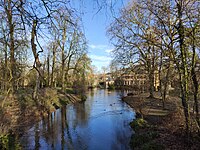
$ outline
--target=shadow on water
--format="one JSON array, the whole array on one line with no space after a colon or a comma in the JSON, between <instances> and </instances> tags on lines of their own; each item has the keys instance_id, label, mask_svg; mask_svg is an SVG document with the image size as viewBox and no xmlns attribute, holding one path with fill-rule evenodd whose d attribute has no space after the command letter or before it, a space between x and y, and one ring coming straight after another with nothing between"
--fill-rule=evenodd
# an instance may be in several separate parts
<instances>
[{"instance_id":1,"label":"shadow on water","mask_svg":"<svg viewBox=\"0 0 200 150\"><path fill-rule=\"evenodd\" d=\"M47 118L35 124L32 128L25 132L21 138L20 137L20 142L24 149L36 149L34 150L45 149L60 149L64 150L69 149L86 149L90 150L95 149L103 149L107 150L118 149L129 149L129 141L131 137L132 131L129 126L129 122L134 118L134 113L132 109L120 100L120 92L115 91L99 90L93 90L89 91L87 95L88 99L84 102L66 106L61 108L51 114L49 114Z\"/></svg>"}]
</instances>

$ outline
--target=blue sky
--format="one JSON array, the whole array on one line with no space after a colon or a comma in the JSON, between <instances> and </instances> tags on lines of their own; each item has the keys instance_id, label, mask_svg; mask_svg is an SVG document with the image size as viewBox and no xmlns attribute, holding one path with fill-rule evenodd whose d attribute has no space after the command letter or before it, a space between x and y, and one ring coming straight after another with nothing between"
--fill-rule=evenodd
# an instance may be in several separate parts
<instances>
[{"instance_id":1,"label":"blue sky","mask_svg":"<svg viewBox=\"0 0 200 150\"><path fill-rule=\"evenodd\" d=\"M110 11L109 8L103 7L97 14L97 12L99 8L96 3L95 0L83 0L85 1L76 0L75 6L78 3L81 12L82 11L83 12L82 19L85 31L85 34L88 41L88 54L92 61L92 65L95 65L97 68L99 72L103 66L107 67L112 59L110 53L110 52L113 48L114 47L110 44L109 39L106 35L106 29L112 21L113 19ZM116 3L114 7L115 12L119 11L119 9L123 7L123 3L124 5L126 0L99 0L100 6L103 1L105 1L109 3L116 1Z\"/></svg>"},{"instance_id":2,"label":"blue sky","mask_svg":"<svg viewBox=\"0 0 200 150\"><path fill-rule=\"evenodd\" d=\"M82 21L87 41L88 41L88 55L91 59L92 61L92 65L93 65L97 68L96 72L98 71L102 71L101 67L108 67L112 59L110 51L111 52L114 48L111 44L107 35L106 34L106 28L108 28L110 24L113 20L113 17L109 8L108 7L104 7L99 11L98 12L99 6L97 6L97 1L99 1L99 5L106 4L102 2L104 2L108 3L109 5L112 1L114 5L113 9L117 17L117 13L121 10L120 9L126 6L129 0L71 0L71 5L77 9L80 14L82 11ZM28 55L29 59L28 59L30 66L33 64L34 59L32 55L32 53L31 53L29 54ZM48 44L48 39L42 38L40 45L46 45L47 42ZM41 54L41 59L45 59L47 54L47 52L45 53Z\"/></svg>"}]
</instances>

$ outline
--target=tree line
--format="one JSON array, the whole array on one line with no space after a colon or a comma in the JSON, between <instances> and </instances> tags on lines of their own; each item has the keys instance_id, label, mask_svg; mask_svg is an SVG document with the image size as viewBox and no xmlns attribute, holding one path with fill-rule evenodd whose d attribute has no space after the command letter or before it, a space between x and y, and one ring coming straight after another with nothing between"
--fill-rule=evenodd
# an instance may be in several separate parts
<instances>
[{"instance_id":1,"label":"tree line","mask_svg":"<svg viewBox=\"0 0 200 150\"><path fill-rule=\"evenodd\" d=\"M91 61L87 54L87 41L83 29L81 17L78 11L70 5L70 1L38 0L1 0L0 3L0 78L0 93L5 96L17 93L19 89L26 86L33 87L33 99L37 99L39 89L43 87L61 87L63 92L65 91L66 87L74 87L87 84L87 80L86 75L92 73Z\"/></svg>"},{"instance_id":2,"label":"tree line","mask_svg":"<svg viewBox=\"0 0 200 150\"><path fill-rule=\"evenodd\" d=\"M157 0L153 1L145 0L131 0L128 6L122 9L120 14L114 20L108 29L108 34L114 47L113 54L115 57L112 63L119 66L120 65L125 68L134 68L135 64L139 65L145 69L147 73L149 84L149 89L150 97L154 97L154 90L155 72L159 72L160 87L163 103L163 109L164 107L169 95L169 88L171 83L176 83L174 88L177 92L176 94L181 97L182 107L184 112L186 129L188 135L191 130L193 122L198 130L200 126L199 105L199 60L200 22L200 3L196 0Z\"/></svg>"}]
</instances>

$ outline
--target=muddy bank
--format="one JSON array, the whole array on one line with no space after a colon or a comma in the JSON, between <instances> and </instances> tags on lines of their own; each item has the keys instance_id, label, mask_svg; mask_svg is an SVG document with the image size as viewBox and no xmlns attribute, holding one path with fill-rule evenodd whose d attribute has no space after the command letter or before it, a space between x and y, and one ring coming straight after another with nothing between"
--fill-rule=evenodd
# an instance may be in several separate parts
<instances>
[{"instance_id":1,"label":"muddy bank","mask_svg":"<svg viewBox=\"0 0 200 150\"><path fill-rule=\"evenodd\" d=\"M189 138L185 136L184 116L181 108L180 99L176 97L170 97L166 104L163 110L161 97L157 94L155 98L148 98L148 94L143 94L139 95L135 95L124 97L123 100L131 106L135 110L137 115L137 119L130 123L131 126L136 133L133 135L130 143L132 148L136 149L175 149L186 150L191 149L195 150L200 148L200 140L197 134L193 134Z\"/></svg>"},{"instance_id":2,"label":"muddy bank","mask_svg":"<svg viewBox=\"0 0 200 150\"><path fill-rule=\"evenodd\" d=\"M56 89L46 88L39 90L38 100L33 100L32 97L32 93L33 93L32 89L22 89L18 91L19 92L15 94L11 96L11 95L6 98L2 96L1 99L2 104L1 102L0 117L1 118L0 125L0 135L6 135L12 133L16 133L19 135L23 133L26 128L30 128L30 127L33 123L38 121L47 116L56 110L64 105L81 101L81 96L73 94L72 92L64 93L63 93Z\"/></svg>"}]
</instances>

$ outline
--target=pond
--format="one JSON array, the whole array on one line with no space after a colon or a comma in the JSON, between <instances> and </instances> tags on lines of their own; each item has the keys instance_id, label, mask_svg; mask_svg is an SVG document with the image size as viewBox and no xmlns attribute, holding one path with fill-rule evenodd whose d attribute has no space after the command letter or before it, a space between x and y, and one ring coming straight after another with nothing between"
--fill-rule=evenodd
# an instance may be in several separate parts
<instances>
[{"instance_id":1,"label":"pond","mask_svg":"<svg viewBox=\"0 0 200 150\"><path fill-rule=\"evenodd\" d=\"M95 89L87 92L87 100L84 102L69 105L62 108L53 113L45 119L37 123L30 129L20 138L20 142L24 149L39 149L43 150L47 149L51 150L61 150L59 149L68 150L66 149L85 150L125 150L129 149L129 141L132 134L132 130L129 125L135 115L134 111L127 104L122 101L120 97L122 93L117 91L112 91Z\"/></svg>"}]
</instances>

